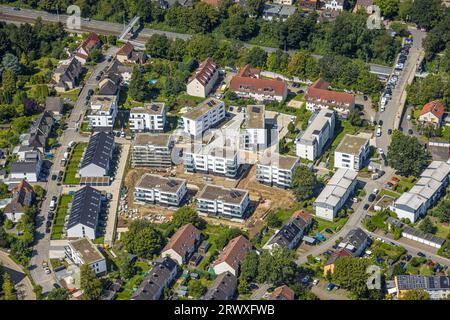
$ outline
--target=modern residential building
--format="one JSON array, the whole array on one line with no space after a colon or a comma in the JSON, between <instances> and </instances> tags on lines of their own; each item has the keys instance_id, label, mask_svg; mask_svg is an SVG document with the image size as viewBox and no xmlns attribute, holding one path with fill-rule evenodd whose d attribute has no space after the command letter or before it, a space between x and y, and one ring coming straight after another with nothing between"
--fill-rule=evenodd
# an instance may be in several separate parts
<instances>
[{"instance_id":1,"label":"modern residential building","mask_svg":"<svg viewBox=\"0 0 450 320\"><path fill-rule=\"evenodd\" d=\"M297 7L292 5L280 4L266 4L264 7L263 11L262 18L267 21L285 21L292 15L297 11ZM290 2L290 0L277 0L277 2Z\"/></svg>"},{"instance_id":2,"label":"modern residential building","mask_svg":"<svg viewBox=\"0 0 450 320\"><path fill-rule=\"evenodd\" d=\"M221 148L207 145L192 144L189 148L184 149L183 158L184 165L186 172L198 172L208 174L212 174L221 175L230 178L236 178L237 176L240 165L239 154L235 149L225 147Z\"/></svg>"},{"instance_id":3,"label":"modern residential building","mask_svg":"<svg viewBox=\"0 0 450 320\"><path fill-rule=\"evenodd\" d=\"M161 261L156 262L153 268L140 285L138 289L134 293L131 300L159 300L163 294L164 288L168 287L174 280L177 274L177 263L168 256Z\"/></svg>"},{"instance_id":4,"label":"modern residential building","mask_svg":"<svg viewBox=\"0 0 450 320\"><path fill-rule=\"evenodd\" d=\"M80 166L79 173L80 177L101 177L109 175L110 163L112 159L115 147L114 139L114 135L103 132L100 132L95 134L90 137L88 145L84 153L83 159Z\"/></svg>"},{"instance_id":5,"label":"modern residential building","mask_svg":"<svg viewBox=\"0 0 450 320\"><path fill-rule=\"evenodd\" d=\"M428 103L424 105L423 109L421 110L419 118L419 122L420 122L425 125L431 125L435 127L436 128L441 126L442 122L445 112L445 107L443 103L440 101L436 100Z\"/></svg>"},{"instance_id":6,"label":"modern residential building","mask_svg":"<svg viewBox=\"0 0 450 320\"><path fill-rule=\"evenodd\" d=\"M83 71L81 63L75 58L69 58L71 59L61 60L52 75L52 78L49 84L55 91L60 92L65 92L74 89L78 86L81 79Z\"/></svg>"},{"instance_id":7,"label":"modern residential building","mask_svg":"<svg viewBox=\"0 0 450 320\"><path fill-rule=\"evenodd\" d=\"M345 0L325 0L325 9L330 10L339 11L343 11L344 9L344 4Z\"/></svg>"},{"instance_id":8,"label":"modern residential building","mask_svg":"<svg viewBox=\"0 0 450 320\"><path fill-rule=\"evenodd\" d=\"M294 173L296 169L300 164L299 158L293 156L281 155L277 153L273 153L265 152L262 156L257 163L256 172L256 179L261 183L282 188L290 188L292 184L292 178Z\"/></svg>"},{"instance_id":9,"label":"modern residential building","mask_svg":"<svg viewBox=\"0 0 450 320\"><path fill-rule=\"evenodd\" d=\"M107 273L107 268L106 259L97 247L87 238L83 238L85 237L75 240L69 240L68 245L64 247L66 257L73 262L77 266L85 265L89 265L94 271L98 275L103 275Z\"/></svg>"},{"instance_id":10,"label":"modern residential building","mask_svg":"<svg viewBox=\"0 0 450 320\"><path fill-rule=\"evenodd\" d=\"M167 168L172 166L172 155L173 141L170 134L161 134L139 133L135 136L132 147L132 167L139 167Z\"/></svg>"},{"instance_id":11,"label":"modern residential building","mask_svg":"<svg viewBox=\"0 0 450 320\"><path fill-rule=\"evenodd\" d=\"M214 281L213 285L212 285L204 296L202 300L231 300L234 298L237 286L237 277L229 272L224 272L217 276L217 277Z\"/></svg>"},{"instance_id":12,"label":"modern residential building","mask_svg":"<svg viewBox=\"0 0 450 320\"><path fill-rule=\"evenodd\" d=\"M370 138L368 137L346 134L336 149L334 153L334 168L342 168L357 171L364 167L370 156L370 151L371 149L369 144Z\"/></svg>"},{"instance_id":13,"label":"modern residential building","mask_svg":"<svg viewBox=\"0 0 450 320\"><path fill-rule=\"evenodd\" d=\"M161 257L169 257L178 263L178 265L182 266L188 262L191 256L195 251L200 241L201 232L193 225L189 223L179 228L171 238L167 244L161 252Z\"/></svg>"},{"instance_id":14,"label":"modern residential building","mask_svg":"<svg viewBox=\"0 0 450 320\"><path fill-rule=\"evenodd\" d=\"M339 211L344 205L356 187L357 182L356 178L357 176L357 172L347 169L338 169L317 198L314 203L314 206L316 210L316 215L321 218L332 221L337 215Z\"/></svg>"},{"instance_id":15,"label":"modern residential building","mask_svg":"<svg viewBox=\"0 0 450 320\"><path fill-rule=\"evenodd\" d=\"M308 230L311 226L313 221L312 216L303 209L294 213L289 221L279 230L272 236L264 246L263 249L272 250L276 247L286 247L291 250L294 250L298 245L303 236Z\"/></svg>"},{"instance_id":16,"label":"modern residential building","mask_svg":"<svg viewBox=\"0 0 450 320\"><path fill-rule=\"evenodd\" d=\"M399 219L405 218L414 223L419 217L423 217L429 208L435 205L439 199L445 192L446 187L450 184L450 164L440 161L433 161L423 172L417 182L409 191L404 193L390 206L390 210L395 212Z\"/></svg>"},{"instance_id":17,"label":"modern residential building","mask_svg":"<svg viewBox=\"0 0 450 320\"><path fill-rule=\"evenodd\" d=\"M234 92L242 98L252 98L258 101L278 101L280 102L285 100L287 96L287 86L285 80L273 79L263 79L260 75L260 70L254 69L249 65L247 65L241 69L238 74L231 79L230 86L230 90Z\"/></svg>"},{"instance_id":18,"label":"modern residential building","mask_svg":"<svg viewBox=\"0 0 450 320\"><path fill-rule=\"evenodd\" d=\"M163 132L165 127L166 121L166 110L165 103L160 103L155 102L151 103L147 103L142 107L133 107L130 111L129 123L131 131L140 132Z\"/></svg>"},{"instance_id":19,"label":"modern residential building","mask_svg":"<svg viewBox=\"0 0 450 320\"><path fill-rule=\"evenodd\" d=\"M295 296L295 292L289 287L287 285L283 285L274 289L274 290L270 296L270 300L294 300Z\"/></svg>"},{"instance_id":20,"label":"modern residential building","mask_svg":"<svg viewBox=\"0 0 450 320\"><path fill-rule=\"evenodd\" d=\"M241 147L246 150L251 150L255 151L264 150L267 145L267 133L265 127L265 105L250 105L246 107L245 118L243 129Z\"/></svg>"},{"instance_id":21,"label":"modern residential building","mask_svg":"<svg viewBox=\"0 0 450 320\"><path fill-rule=\"evenodd\" d=\"M18 185L13 188L12 193L12 200L4 207L3 211L6 217L11 221L15 223L19 221L21 217L25 212L25 207L31 206L35 198L35 194L32 187L26 180L22 180Z\"/></svg>"},{"instance_id":22,"label":"modern residential building","mask_svg":"<svg viewBox=\"0 0 450 320\"><path fill-rule=\"evenodd\" d=\"M28 141L27 146L33 147L43 153L45 152L47 140L50 135L52 128L54 123L53 116L50 112L44 111L36 120L31 127L29 132L30 134Z\"/></svg>"},{"instance_id":23,"label":"modern residential building","mask_svg":"<svg viewBox=\"0 0 450 320\"><path fill-rule=\"evenodd\" d=\"M249 191L224 187L222 186L207 184L200 192L196 198L197 202L197 209L201 214L205 214L213 216L218 216L233 219L231 218L243 219L247 210L250 201L249 196Z\"/></svg>"},{"instance_id":24,"label":"modern residential building","mask_svg":"<svg viewBox=\"0 0 450 320\"><path fill-rule=\"evenodd\" d=\"M355 97L351 94L329 90L329 83L321 79L317 79L306 91L305 97L306 103L306 109L313 111L326 108L335 110L340 117L347 118L351 110L353 110L355 105Z\"/></svg>"},{"instance_id":25,"label":"modern residential building","mask_svg":"<svg viewBox=\"0 0 450 320\"><path fill-rule=\"evenodd\" d=\"M199 136L205 131L210 128L214 126L224 119L226 115L225 106L224 102L220 100L213 98L208 98L197 106L197 107L185 113L182 117L183 121L184 131L192 136Z\"/></svg>"},{"instance_id":26,"label":"modern residential building","mask_svg":"<svg viewBox=\"0 0 450 320\"><path fill-rule=\"evenodd\" d=\"M90 112L88 115L89 122L89 126L95 131L112 131L118 111L118 107L117 102L118 97L113 95L93 95L91 99Z\"/></svg>"},{"instance_id":27,"label":"modern residential building","mask_svg":"<svg viewBox=\"0 0 450 320\"><path fill-rule=\"evenodd\" d=\"M67 225L67 238L87 238L93 241L96 237L96 232L102 205L102 196L100 191L89 186L86 186L75 192L72 204L71 204L69 212L69 217Z\"/></svg>"},{"instance_id":28,"label":"modern residential building","mask_svg":"<svg viewBox=\"0 0 450 320\"><path fill-rule=\"evenodd\" d=\"M135 188L134 197L135 202L140 203L151 203L166 206L172 206L179 207L187 193L187 184L185 179L168 178L153 174L144 174L138 182Z\"/></svg>"},{"instance_id":29,"label":"modern residential building","mask_svg":"<svg viewBox=\"0 0 450 320\"><path fill-rule=\"evenodd\" d=\"M54 116L53 117L57 116L61 116L63 112L64 106L62 101L60 97L46 97L45 106L45 111L50 113Z\"/></svg>"},{"instance_id":30,"label":"modern residential building","mask_svg":"<svg viewBox=\"0 0 450 320\"><path fill-rule=\"evenodd\" d=\"M195 73L188 80L186 87L186 91L188 95L206 98L209 94L216 83L219 76L219 72L217 64L213 60L212 58L208 58L203 61L197 69Z\"/></svg>"},{"instance_id":31,"label":"modern residential building","mask_svg":"<svg viewBox=\"0 0 450 320\"><path fill-rule=\"evenodd\" d=\"M226 272L230 272L232 274L237 277L239 274L239 268L240 264L252 247L251 242L243 236L241 235L235 238L234 238L227 244L219 255L217 259L213 264L213 267L215 274L219 275Z\"/></svg>"},{"instance_id":32,"label":"modern residential building","mask_svg":"<svg viewBox=\"0 0 450 320\"><path fill-rule=\"evenodd\" d=\"M298 135L295 142L296 146L296 156L313 161L320 157L327 143L333 139L336 119L335 113L332 110L324 109L313 115L306 130Z\"/></svg>"},{"instance_id":33,"label":"modern residential building","mask_svg":"<svg viewBox=\"0 0 450 320\"><path fill-rule=\"evenodd\" d=\"M352 229L338 245L339 248L346 249L351 252L353 256L358 257L362 255L365 250L370 244L371 240L369 236L360 228L355 228L357 229Z\"/></svg>"},{"instance_id":34,"label":"modern residential building","mask_svg":"<svg viewBox=\"0 0 450 320\"><path fill-rule=\"evenodd\" d=\"M398 298L402 298L408 291L413 290L425 290L429 295L431 300L435 300L446 299L450 293L450 276L435 276L413 275L396 275L395 278L395 284Z\"/></svg>"},{"instance_id":35,"label":"modern residential building","mask_svg":"<svg viewBox=\"0 0 450 320\"><path fill-rule=\"evenodd\" d=\"M86 40L83 41L77 49L76 54L75 52L75 57L80 63L84 65L87 61L89 57L90 52L94 49L97 49L101 47L101 41L99 37L96 33L92 32L90 32Z\"/></svg>"}]
</instances>

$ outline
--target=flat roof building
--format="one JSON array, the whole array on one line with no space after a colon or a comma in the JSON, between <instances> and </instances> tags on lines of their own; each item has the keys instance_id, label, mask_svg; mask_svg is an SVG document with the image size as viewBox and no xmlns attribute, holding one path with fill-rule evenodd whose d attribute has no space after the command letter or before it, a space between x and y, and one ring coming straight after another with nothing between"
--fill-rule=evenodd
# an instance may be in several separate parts
<instances>
[{"instance_id":1,"label":"flat roof building","mask_svg":"<svg viewBox=\"0 0 450 320\"><path fill-rule=\"evenodd\" d=\"M186 180L175 178L168 178L153 174L144 174L135 186L134 199L136 203L151 203L166 206L172 206L179 207L187 194L187 185Z\"/></svg>"},{"instance_id":2,"label":"flat roof building","mask_svg":"<svg viewBox=\"0 0 450 320\"><path fill-rule=\"evenodd\" d=\"M257 163L256 176L257 181L264 184L277 186L281 188L290 188L292 184L292 180L294 172L300 164L299 158L291 156L286 155L282 155L275 153L265 152L261 157Z\"/></svg>"},{"instance_id":3,"label":"flat roof building","mask_svg":"<svg viewBox=\"0 0 450 320\"><path fill-rule=\"evenodd\" d=\"M200 103L197 107L185 113L182 117L183 121L183 125L184 131L192 136L199 136L205 131L210 128L211 128L224 119L226 115L225 109L225 105L223 101L213 98L209 98L204 101Z\"/></svg>"},{"instance_id":4,"label":"flat roof building","mask_svg":"<svg viewBox=\"0 0 450 320\"><path fill-rule=\"evenodd\" d=\"M137 133L132 146L132 167L139 167L167 168L172 166L172 155L173 141L171 135L166 134Z\"/></svg>"},{"instance_id":5,"label":"flat roof building","mask_svg":"<svg viewBox=\"0 0 450 320\"><path fill-rule=\"evenodd\" d=\"M395 283L398 297L401 298L410 290L424 290L430 295L430 299L433 300L445 299L450 293L450 276L435 276L413 275L399 275L395 277Z\"/></svg>"},{"instance_id":6,"label":"flat roof building","mask_svg":"<svg viewBox=\"0 0 450 320\"><path fill-rule=\"evenodd\" d=\"M364 137L360 135L356 136L354 135L346 134L336 149L334 153L334 167L337 168L352 169L350 170L358 171L364 166L370 155L369 137Z\"/></svg>"},{"instance_id":7,"label":"flat roof building","mask_svg":"<svg viewBox=\"0 0 450 320\"><path fill-rule=\"evenodd\" d=\"M154 102L152 103L147 103L140 107L133 107L130 111L130 115L129 119L130 129L135 132L163 132L165 128L166 120L166 110L165 103Z\"/></svg>"}]
</instances>

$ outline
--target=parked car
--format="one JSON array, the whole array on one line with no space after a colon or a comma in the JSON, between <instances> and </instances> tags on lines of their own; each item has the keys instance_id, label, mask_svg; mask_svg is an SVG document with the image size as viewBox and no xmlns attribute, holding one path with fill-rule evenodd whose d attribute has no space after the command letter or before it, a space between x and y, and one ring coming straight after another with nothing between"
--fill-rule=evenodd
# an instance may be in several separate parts
<instances>
[{"instance_id":1,"label":"parked car","mask_svg":"<svg viewBox=\"0 0 450 320\"><path fill-rule=\"evenodd\" d=\"M392 133L392 129L388 129L387 133L389 134L387 135L391 135Z\"/></svg>"},{"instance_id":2,"label":"parked car","mask_svg":"<svg viewBox=\"0 0 450 320\"><path fill-rule=\"evenodd\" d=\"M375 200L376 196L375 194L370 194L368 198L369 203L370 202L373 202Z\"/></svg>"},{"instance_id":3,"label":"parked car","mask_svg":"<svg viewBox=\"0 0 450 320\"><path fill-rule=\"evenodd\" d=\"M419 253L418 251L417 256L421 257L426 258L426 255L424 253L420 252Z\"/></svg>"},{"instance_id":4,"label":"parked car","mask_svg":"<svg viewBox=\"0 0 450 320\"><path fill-rule=\"evenodd\" d=\"M53 174L51 178L54 182L57 178L57 175L55 174Z\"/></svg>"},{"instance_id":5,"label":"parked car","mask_svg":"<svg viewBox=\"0 0 450 320\"><path fill-rule=\"evenodd\" d=\"M408 133L409 135L413 135L413 130L412 129L408 129Z\"/></svg>"},{"instance_id":6,"label":"parked car","mask_svg":"<svg viewBox=\"0 0 450 320\"><path fill-rule=\"evenodd\" d=\"M312 283L314 287L315 286L319 283L319 280L318 279L314 279Z\"/></svg>"},{"instance_id":7,"label":"parked car","mask_svg":"<svg viewBox=\"0 0 450 320\"><path fill-rule=\"evenodd\" d=\"M324 228L324 231L330 234L334 233L333 232L330 228L326 228L325 230Z\"/></svg>"},{"instance_id":8,"label":"parked car","mask_svg":"<svg viewBox=\"0 0 450 320\"><path fill-rule=\"evenodd\" d=\"M334 290L332 289L336 286L334 284L330 282L327 287L328 292L329 291Z\"/></svg>"},{"instance_id":9,"label":"parked car","mask_svg":"<svg viewBox=\"0 0 450 320\"><path fill-rule=\"evenodd\" d=\"M370 204L366 203L363 208L364 210L368 210L370 206Z\"/></svg>"}]
</instances>

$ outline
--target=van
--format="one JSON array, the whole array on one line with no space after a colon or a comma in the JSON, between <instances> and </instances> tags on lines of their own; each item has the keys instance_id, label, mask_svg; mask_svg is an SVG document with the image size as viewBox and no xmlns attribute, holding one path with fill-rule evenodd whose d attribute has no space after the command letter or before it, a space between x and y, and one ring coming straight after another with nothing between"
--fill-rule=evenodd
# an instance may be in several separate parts
<instances>
[{"instance_id":1,"label":"van","mask_svg":"<svg viewBox=\"0 0 450 320\"><path fill-rule=\"evenodd\" d=\"M75 142L74 141L70 141L68 145L71 149L75 144Z\"/></svg>"},{"instance_id":2,"label":"van","mask_svg":"<svg viewBox=\"0 0 450 320\"><path fill-rule=\"evenodd\" d=\"M55 210L56 205L56 201L52 199L50 203L50 207L49 205L50 210Z\"/></svg>"}]
</instances>

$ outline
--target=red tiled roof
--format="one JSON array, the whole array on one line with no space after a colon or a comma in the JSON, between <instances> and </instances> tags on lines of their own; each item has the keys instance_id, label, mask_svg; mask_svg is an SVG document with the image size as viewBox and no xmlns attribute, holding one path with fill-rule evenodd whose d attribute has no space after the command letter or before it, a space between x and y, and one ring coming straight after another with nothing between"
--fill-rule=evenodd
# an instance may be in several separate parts
<instances>
[{"instance_id":1,"label":"red tiled roof","mask_svg":"<svg viewBox=\"0 0 450 320\"><path fill-rule=\"evenodd\" d=\"M320 102L330 106L346 104L351 104L353 100L353 95L347 93L328 90L329 83L321 79L318 79L308 88L306 93L305 98L308 101L314 102L316 100L320 100Z\"/></svg>"},{"instance_id":2,"label":"red tiled roof","mask_svg":"<svg viewBox=\"0 0 450 320\"><path fill-rule=\"evenodd\" d=\"M82 42L78 49L83 48L87 53L98 44L101 42L101 41L99 37L96 33L92 32L90 32L86 40ZM81 57L85 56L81 54L79 56Z\"/></svg>"},{"instance_id":3,"label":"red tiled roof","mask_svg":"<svg viewBox=\"0 0 450 320\"><path fill-rule=\"evenodd\" d=\"M251 65L248 64L241 68L238 74L238 76L245 77L254 77L259 78L260 76L260 70L255 68L252 68Z\"/></svg>"},{"instance_id":4,"label":"red tiled roof","mask_svg":"<svg viewBox=\"0 0 450 320\"><path fill-rule=\"evenodd\" d=\"M231 240L227 245L226 245L216 261L214 263L214 267L221 263L225 262L231 267L235 270L238 270L239 264L245 257L248 251L251 249L252 245L249 240L241 235Z\"/></svg>"},{"instance_id":5,"label":"red tiled roof","mask_svg":"<svg viewBox=\"0 0 450 320\"><path fill-rule=\"evenodd\" d=\"M432 101L424 105L423 109L421 111L420 116L421 116L429 112L430 112L434 115L440 119L442 118L445 111L445 107L443 103L441 101L435 100L436 101Z\"/></svg>"},{"instance_id":6,"label":"red tiled roof","mask_svg":"<svg viewBox=\"0 0 450 320\"><path fill-rule=\"evenodd\" d=\"M252 78L250 77L234 76L230 83L230 87L232 91L241 92L250 92L275 96L284 96L286 89L286 84L283 80L262 79Z\"/></svg>"},{"instance_id":7,"label":"red tiled roof","mask_svg":"<svg viewBox=\"0 0 450 320\"><path fill-rule=\"evenodd\" d=\"M352 252L345 248L341 249L339 249L331 254L328 260L325 265L329 265L334 264L336 260L337 260L341 257L349 257L353 256Z\"/></svg>"},{"instance_id":8,"label":"red tiled roof","mask_svg":"<svg viewBox=\"0 0 450 320\"><path fill-rule=\"evenodd\" d=\"M177 230L177 232L172 236L167 244L162 251L163 252L172 249L181 256L185 257L187 252L193 247L200 236L200 232L194 225L190 224L186 224Z\"/></svg>"},{"instance_id":9,"label":"red tiled roof","mask_svg":"<svg viewBox=\"0 0 450 320\"><path fill-rule=\"evenodd\" d=\"M122 46L118 51L116 55L123 55L128 57L133 51L134 50L134 46L130 43L128 42Z\"/></svg>"},{"instance_id":10,"label":"red tiled roof","mask_svg":"<svg viewBox=\"0 0 450 320\"><path fill-rule=\"evenodd\" d=\"M278 287L272 292L271 297L274 300L294 300L295 294L293 290L289 287L287 285L283 285L283 286Z\"/></svg>"},{"instance_id":11,"label":"red tiled roof","mask_svg":"<svg viewBox=\"0 0 450 320\"><path fill-rule=\"evenodd\" d=\"M31 185L25 180L21 180L19 184L12 190L12 193L15 193L22 189L28 193L31 192L33 192L33 189Z\"/></svg>"},{"instance_id":12,"label":"red tiled roof","mask_svg":"<svg viewBox=\"0 0 450 320\"><path fill-rule=\"evenodd\" d=\"M217 66L215 62L214 62L212 58L208 58L202 62L196 71L196 72L188 81L188 83L195 79L196 79L204 86L209 82L211 78L217 70Z\"/></svg>"},{"instance_id":13,"label":"red tiled roof","mask_svg":"<svg viewBox=\"0 0 450 320\"><path fill-rule=\"evenodd\" d=\"M308 224L312 221L312 216L307 210L303 208L303 209L297 211L293 213L291 218L300 217Z\"/></svg>"}]
</instances>

